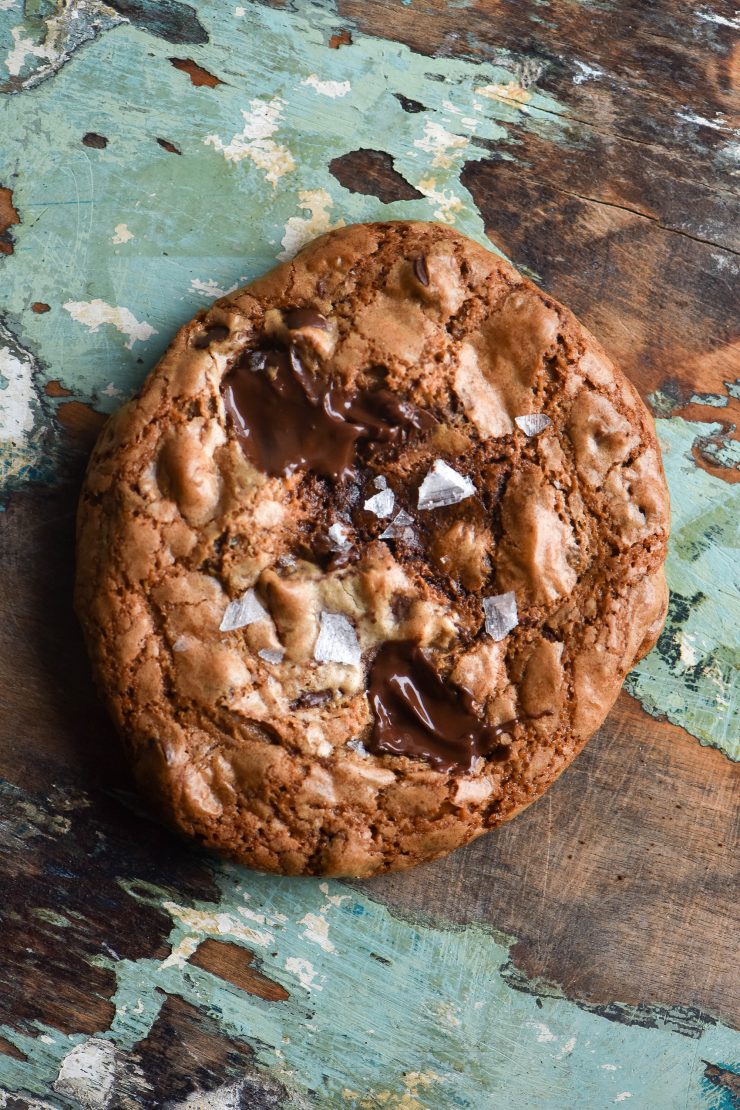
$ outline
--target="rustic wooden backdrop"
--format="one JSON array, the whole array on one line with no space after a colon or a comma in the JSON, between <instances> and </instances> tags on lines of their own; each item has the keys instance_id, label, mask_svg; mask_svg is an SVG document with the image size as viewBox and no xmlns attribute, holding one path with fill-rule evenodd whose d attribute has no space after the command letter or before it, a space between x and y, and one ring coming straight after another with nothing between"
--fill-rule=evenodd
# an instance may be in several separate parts
<instances>
[{"instance_id":1,"label":"rustic wooden backdrop","mask_svg":"<svg viewBox=\"0 0 740 1110\"><path fill-rule=\"evenodd\" d=\"M612 0L332 0L187 4L178 0L0 0L0 1062L0 1107L342 1107L432 1110L525 1107L596 1110L622 1102L634 1109L740 1106L737 822L740 689L738 248L738 16L729 3ZM495 246L578 314L631 376L657 416L673 502L670 618L657 649L636 669L602 731L548 795L511 825L437 865L360 884L284 881L229 867L162 830L140 807L94 692L70 605L73 517L82 466L103 419L137 386L180 324L202 305L336 223L387 216L444 220Z\"/></svg>"}]
</instances>

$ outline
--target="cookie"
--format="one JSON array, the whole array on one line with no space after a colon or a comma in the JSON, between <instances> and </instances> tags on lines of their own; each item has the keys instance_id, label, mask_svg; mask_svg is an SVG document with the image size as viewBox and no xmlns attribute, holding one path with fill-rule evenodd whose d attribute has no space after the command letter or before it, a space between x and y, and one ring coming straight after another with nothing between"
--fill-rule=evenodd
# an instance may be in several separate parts
<instances>
[{"instance_id":1,"label":"cookie","mask_svg":"<svg viewBox=\"0 0 740 1110\"><path fill-rule=\"evenodd\" d=\"M368 875L439 857L512 817L542 794L603 722L629 669L654 645L664 618L668 498L653 421L634 389L572 314L487 250L446 227L411 221L345 227L313 241L290 262L217 302L181 330L137 397L110 418L92 455L80 504L76 603L100 688L144 787L176 827L254 868L290 874Z\"/></svg>"}]
</instances>

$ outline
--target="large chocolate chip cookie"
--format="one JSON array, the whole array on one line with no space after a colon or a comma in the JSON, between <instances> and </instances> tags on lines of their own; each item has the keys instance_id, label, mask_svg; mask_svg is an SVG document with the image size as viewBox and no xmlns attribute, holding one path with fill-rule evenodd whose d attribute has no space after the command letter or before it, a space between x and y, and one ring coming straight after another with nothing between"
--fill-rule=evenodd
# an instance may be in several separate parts
<instances>
[{"instance_id":1,"label":"large chocolate chip cookie","mask_svg":"<svg viewBox=\"0 0 740 1110\"><path fill-rule=\"evenodd\" d=\"M257 868L290 873L365 875L438 857L507 819L542 794L605 718L630 667L654 644L664 617L668 499L653 423L637 393L570 313L481 246L442 226L400 222L342 228L311 243L295 259L219 302L182 329L138 396L115 415L104 429L90 464L80 508L77 602L98 681L143 784L179 828Z\"/></svg>"}]
</instances>

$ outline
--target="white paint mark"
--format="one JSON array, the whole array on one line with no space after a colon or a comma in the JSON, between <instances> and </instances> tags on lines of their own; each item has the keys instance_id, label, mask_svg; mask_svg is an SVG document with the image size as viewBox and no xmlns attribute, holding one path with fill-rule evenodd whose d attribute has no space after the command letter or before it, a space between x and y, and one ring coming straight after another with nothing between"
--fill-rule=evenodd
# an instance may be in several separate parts
<instances>
[{"instance_id":1,"label":"white paint mark","mask_svg":"<svg viewBox=\"0 0 740 1110\"><path fill-rule=\"evenodd\" d=\"M169 966L183 967L187 959L195 951L204 935L229 936L247 943L267 947L274 941L274 935L266 930L256 930L244 924L231 915L223 912L206 912L167 901L162 904L164 909L190 933L182 938L162 964L163 968Z\"/></svg>"},{"instance_id":2,"label":"white paint mark","mask_svg":"<svg viewBox=\"0 0 740 1110\"><path fill-rule=\"evenodd\" d=\"M331 98L340 98L346 96L351 90L351 86L350 81L320 80L317 74L311 74L300 83L301 85L313 88L318 94Z\"/></svg>"},{"instance_id":3,"label":"white paint mark","mask_svg":"<svg viewBox=\"0 0 740 1110\"><path fill-rule=\"evenodd\" d=\"M311 913L307 913L303 918L298 921L298 924L307 926L303 934L307 939L317 944L327 952L334 952L335 948L328 936L329 924L324 916Z\"/></svg>"},{"instance_id":4,"label":"white paint mark","mask_svg":"<svg viewBox=\"0 0 740 1110\"><path fill-rule=\"evenodd\" d=\"M185 1099L173 1104L169 1103L173 1110L239 1110L248 1103L243 1102L244 1090L244 1083L240 1081L219 1087L207 1092L197 1090L188 1095Z\"/></svg>"},{"instance_id":5,"label":"white paint mark","mask_svg":"<svg viewBox=\"0 0 740 1110\"><path fill-rule=\"evenodd\" d=\"M73 1098L87 1110L103 1110L112 1091L115 1078L115 1047L112 1042L98 1038L92 1038L75 1046L62 1060L58 1076L53 1085L54 1090L60 1094Z\"/></svg>"},{"instance_id":6,"label":"white paint mark","mask_svg":"<svg viewBox=\"0 0 740 1110\"><path fill-rule=\"evenodd\" d=\"M114 398L123 396L122 391L115 386L111 381L102 391L103 395Z\"/></svg>"},{"instance_id":7,"label":"white paint mark","mask_svg":"<svg viewBox=\"0 0 740 1110\"><path fill-rule=\"evenodd\" d=\"M8 346L0 345L0 442L22 440L33 429L34 419L32 400L34 395L32 378L33 366L30 356L26 357L19 351L17 353Z\"/></svg>"},{"instance_id":8,"label":"white paint mark","mask_svg":"<svg viewBox=\"0 0 740 1110\"><path fill-rule=\"evenodd\" d=\"M199 293L211 300L225 296L234 291L238 286L238 282L227 289L220 287L216 281L211 278L204 280L196 278L191 280L190 287L193 292Z\"/></svg>"},{"instance_id":9,"label":"white paint mark","mask_svg":"<svg viewBox=\"0 0 740 1110\"><path fill-rule=\"evenodd\" d=\"M714 130L723 130L727 129L727 119L718 112L715 114L714 121L695 113L687 110L686 111L677 113L678 117L683 120L690 123L710 128Z\"/></svg>"},{"instance_id":10,"label":"white paint mark","mask_svg":"<svg viewBox=\"0 0 740 1110\"><path fill-rule=\"evenodd\" d=\"M125 223L118 223L114 229L114 234L111 241L115 244L124 244L135 238L134 234L130 231Z\"/></svg>"},{"instance_id":11,"label":"white paint mark","mask_svg":"<svg viewBox=\"0 0 740 1110\"><path fill-rule=\"evenodd\" d=\"M725 26L734 29L740 29L740 20L736 19L731 19L713 12L707 8L696 12L697 18L707 22L711 22L721 26Z\"/></svg>"},{"instance_id":12,"label":"white paint mark","mask_svg":"<svg viewBox=\"0 0 740 1110\"><path fill-rule=\"evenodd\" d=\"M16 0L0 0L0 11L5 11L13 9L16 5Z\"/></svg>"},{"instance_id":13,"label":"white paint mark","mask_svg":"<svg viewBox=\"0 0 740 1110\"><path fill-rule=\"evenodd\" d=\"M633 1097L631 1092L625 1091L618 1094L614 1099L614 1103L622 1102L629 1098Z\"/></svg>"},{"instance_id":14,"label":"white paint mark","mask_svg":"<svg viewBox=\"0 0 740 1110\"><path fill-rule=\"evenodd\" d=\"M680 660L684 667L689 668L694 667L698 661L698 657L693 636L685 631L682 631L680 639Z\"/></svg>"},{"instance_id":15,"label":"white paint mark","mask_svg":"<svg viewBox=\"0 0 740 1110\"><path fill-rule=\"evenodd\" d=\"M287 220L281 244L283 249L278 255L279 260L287 260L293 257L299 249L316 236L344 225L345 221L341 219L332 224L329 214L334 202L329 193L323 189L316 190L306 190L299 192L298 201L299 208L310 213L309 217L292 216Z\"/></svg>"},{"instance_id":16,"label":"white paint mark","mask_svg":"<svg viewBox=\"0 0 740 1110\"><path fill-rule=\"evenodd\" d=\"M246 13L246 9L241 6L237 6L234 11L234 15L239 18L243 17Z\"/></svg>"},{"instance_id":17,"label":"white paint mark","mask_svg":"<svg viewBox=\"0 0 740 1110\"><path fill-rule=\"evenodd\" d=\"M451 191L437 188L436 177L427 177L420 180L416 185L417 189L429 200L438 206L433 209L433 215L441 222L451 225L455 223L456 216L462 211L464 206L462 200Z\"/></svg>"},{"instance_id":18,"label":"white paint mark","mask_svg":"<svg viewBox=\"0 0 740 1110\"><path fill-rule=\"evenodd\" d=\"M601 1065L600 1066L601 1070L614 1071L618 1070L618 1066L610 1063L606 1063Z\"/></svg>"},{"instance_id":19,"label":"white paint mark","mask_svg":"<svg viewBox=\"0 0 740 1110\"><path fill-rule=\"evenodd\" d=\"M294 957L288 957L285 962L285 969L298 977L300 985L309 993L313 990L318 991L322 989L321 985L314 983L318 972L309 961L302 958Z\"/></svg>"},{"instance_id":20,"label":"white paint mark","mask_svg":"<svg viewBox=\"0 0 740 1110\"><path fill-rule=\"evenodd\" d=\"M593 80L605 76L605 71L597 67L591 66L578 60L573 60L580 73L574 76L572 80L574 85L579 85L589 80Z\"/></svg>"},{"instance_id":21,"label":"white paint mark","mask_svg":"<svg viewBox=\"0 0 740 1110\"><path fill-rule=\"evenodd\" d=\"M100 299L87 302L83 301L78 302L68 301L63 306L73 319L87 327L91 333L96 333L101 325L108 324L130 338L125 347L130 350L136 341L145 342L158 332L146 322L138 321L128 308L111 305Z\"/></svg>"},{"instance_id":22,"label":"white paint mark","mask_svg":"<svg viewBox=\"0 0 740 1110\"><path fill-rule=\"evenodd\" d=\"M562 1047L555 1057L557 1059L562 1059L573 1053L577 1043L577 1038L575 1035L565 1041Z\"/></svg>"},{"instance_id":23,"label":"white paint mark","mask_svg":"<svg viewBox=\"0 0 740 1110\"><path fill-rule=\"evenodd\" d=\"M227 144L216 134L206 135L204 142L223 154L227 161L237 163L247 159L263 172L267 181L275 187L279 179L296 168L294 159L288 147L277 142L271 137L277 132L285 103L280 97L274 97L269 100L257 98L250 101L250 111L241 110L245 125L241 132L234 135Z\"/></svg>"},{"instance_id":24,"label":"white paint mark","mask_svg":"<svg viewBox=\"0 0 740 1110\"><path fill-rule=\"evenodd\" d=\"M456 160L460 158L462 150L470 144L467 137L454 134L435 121L426 119L423 137L415 140L413 145L418 148L432 155L431 168L452 168Z\"/></svg>"},{"instance_id":25,"label":"white paint mark","mask_svg":"<svg viewBox=\"0 0 740 1110\"><path fill-rule=\"evenodd\" d=\"M526 106L531 97L530 93L520 85L514 82L504 84L495 83L475 88L474 92L488 99L500 102L527 112Z\"/></svg>"},{"instance_id":26,"label":"white paint mark","mask_svg":"<svg viewBox=\"0 0 740 1110\"><path fill-rule=\"evenodd\" d=\"M11 28L10 32L14 45L6 57L5 64L10 76L18 76L23 68L26 57L30 55L37 58L49 61L53 56L51 48L47 43L36 44L32 39L23 36L24 27Z\"/></svg>"},{"instance_id":27,"label":"white paint mark","mask_svg":"<svg viewBox=\"0 0 740 1110\"><path fill-rule=\"evenodd\" d=\"M327 882L323 882L319 884L319 889L324 895L328 904L332 906L339 907L345 901L351 900L351 895L334 895L330 894L330 889Z\"/></svg>"},{"instance_id":28,"label":"white paint mark","mask_svg":"<svg viewBox=\"0 0 740 1110\"><path fill-rule=\"evenodd\" d=\"M552 1042L556 1039L555 1035L545 1023L529 1021L525 1024L536 1031L536 1038L538 1042L543 1044Z\"/></svg>"}]
</instances>

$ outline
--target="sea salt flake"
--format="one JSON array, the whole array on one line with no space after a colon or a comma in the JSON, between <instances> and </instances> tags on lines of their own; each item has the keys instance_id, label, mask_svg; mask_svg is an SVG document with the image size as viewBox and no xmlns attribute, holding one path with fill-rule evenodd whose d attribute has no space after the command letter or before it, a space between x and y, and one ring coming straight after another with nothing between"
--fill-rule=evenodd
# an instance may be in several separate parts
<instances>
[{"instance_id":1,"label":"sea salt flake","mask_svg":"<svg viewBox=\"0 0 740 1110\"><path fill-rule=\"evenodd\" d=\"M222 632L235 630L267 618L268 614L258 599L253 589L249 589L241 598L231 601L225 611L219 628Z\"/></svg>"},{"instance_id":2,"label":"sea salt flake","mask_svg":"<svg viewBox=\"0 0 740 1110\"><path fill-rule=\"evenodd\" d=\"M336 550L343 551L348 549L352 546L352 542L348 537L349 526L341 523L335 523L328 528L328 535Z\"/></svg>"},{"instance_id":3,"label":"sea salt flake","mask_svg":"<svg viewBox=\"0 0 740 1110\"><path fill-rule=\"evenodd\" d=\"M386 518L392 514L395 502L395 495L391 489L386 488L367 499L364 503L364 509L371 512L379 518Z\"/></svg>"},{"instance_id":4,"label":"sea salt flake","mask_svg":"<svg viewBox=\"0 0 740 1110\"><path fill-rule=\"evenodd\" d=\"M386 489L388 484L386 478L382 475L378 475L374 480L374 485L377 490L382 490Z\"/></svg>"},{"instance_id":5,"label":"sea salt flake","mask_svg":"<svg viewBox=\"0 0 740 1110\"><path fill-rule=\"evenodd\" d=\"M413 530L410 526L414 523L411 515L404 510L400 510L393 520L380 535L379 539L402 539L408 543L411 543L415 537Z\"/></svg>"},{"instance_id":6,"label":"sea salt flake","mask_svg":"<svg viewBox=\"0 0 740 1110\"><path fill-rule=\"evenodd\" d=\"M511 591L506 593L481 599L485 615L485 623L486 631L494 641L502 641L508 633L518 625L518 617L515 593Z\"/></svg>"},{"instance_id":7,"label":"sea salt flake","mask_svg":"<svg viewBox=\"0 0 740 1110\"><path fill-rule=\"evenodd\" d=\"M332 662L351 665L359 665L361 660L361 650L354 627L345 615L333 613L321 612L319 633L314 650L314 658L319 662Z\"/></svg>"},{"instance_id":8,"label":"sea salt flake","mask_svg":"<svg viewBox=\"0 0 740 1110\"><path fill-rule=\"evenodd\" d=\"M475 494L476 490L472 481L458 473L442 460L437 460L422 482L418 492L418 509L423 510L431 510L456 504Z\"/></svg>"},{"instance_id":9,"label":"sea salt flake","mask_svg":"<svg viewBox=\"0 0 740 1110\"><path fill-rule=\"evenodd\" d=\"M262 649L258 651L258 656L270 664L278 664L282 662L285 653L284 649Z\"/></svg>"},{"instance_id":10,"label":"sea salt flake","mask_svg":"<svg viewBox=\"0 0 740 1110\"><path fill-rule=\"evenodd\" d=\"M551 424L551 419L547 415L540 413L534 413L515 417L515 422L520 429L529 437L536 436L546 429Z\"/></svg>"},{"instance_id":11,"label":"sea salt flake","mask_svg":"<svg viewBox=\"0 0 740 1110\"><path fill-rule=\"evenodd\" d=\"M363 758L368 757L369 754L363 743L360 739L356 738L347 742L346 747L354 751Z\"/></svg>"}]
</instances>

